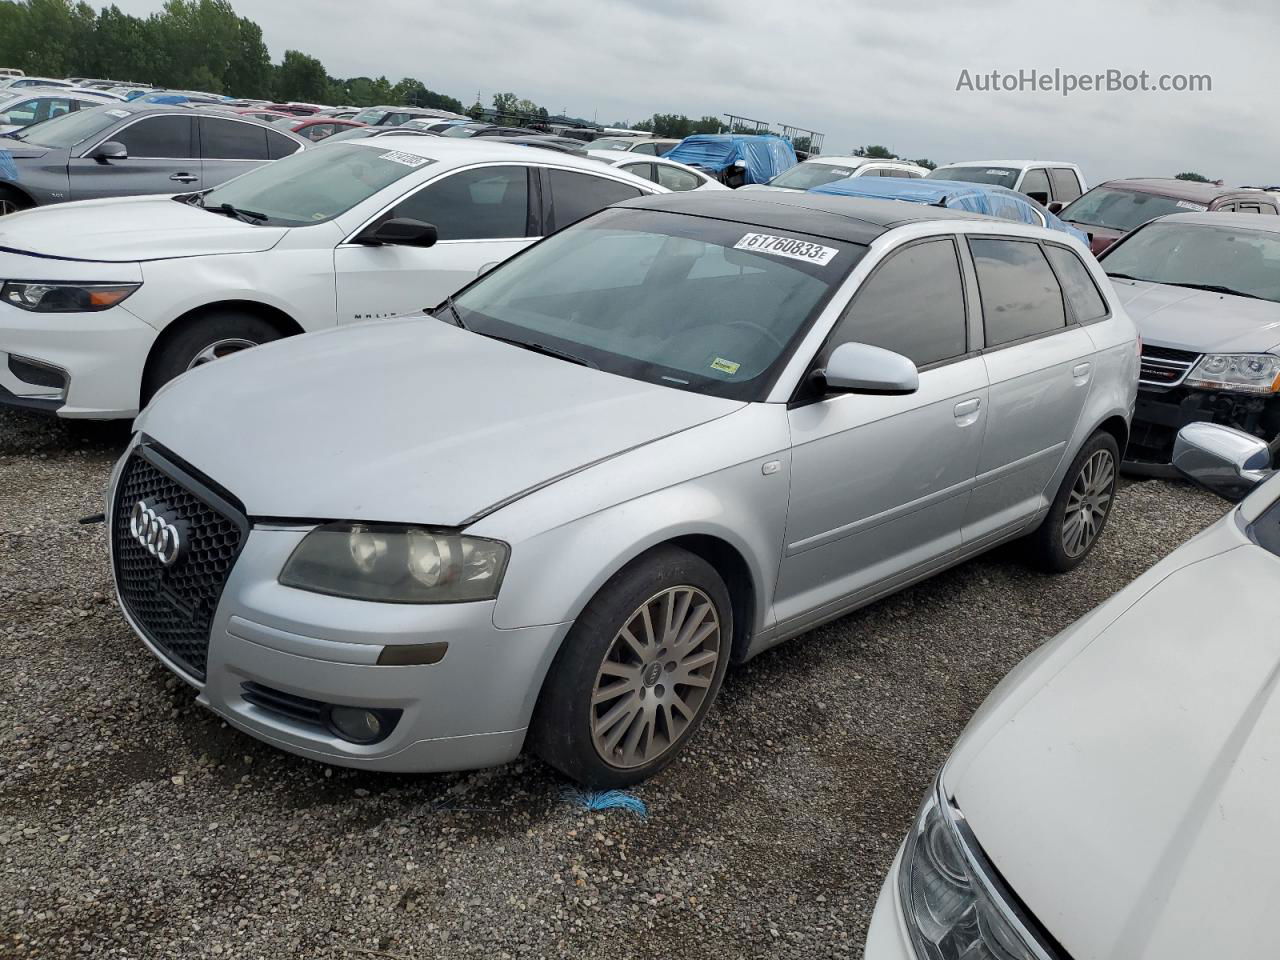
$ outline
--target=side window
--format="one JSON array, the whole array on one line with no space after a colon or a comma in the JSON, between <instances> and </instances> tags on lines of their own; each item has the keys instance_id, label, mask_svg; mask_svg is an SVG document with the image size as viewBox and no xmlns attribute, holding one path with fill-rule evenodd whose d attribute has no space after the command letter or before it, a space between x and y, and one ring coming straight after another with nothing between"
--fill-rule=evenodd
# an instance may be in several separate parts
<instances>
[{"instance_id":1,"label":"side window","mask_svg":"<svg viewBox=\"0 0 1280 960\"><path fill-rule=\"evenodd\" d=\"M501 166L467 170L453 174L433 183L397 204L392 213L393 217L411 218L434 224L441 240L496 239L522 238L528 235L528 169L522 166Z\"/></svg>"},{"instance_id":2,"label":"side window","mask_svg":"<svg viewBox=\"0 0 1280 960\"><path fill-rule=\"evenodd\" d=\"M126 127L107 137L124 145L130 158L171 159L194 159L196 155L193 140L193 116L165 115L145 118Z\"/></svg>"},{"instance_id":3,"label":"side window","mask_svg":"<svg viewBox=\"0 0 1280 960\"><path fill-rule=\"evenodd\" d=\"M1277 209L1274 205L1266 203L1261 203L1260 206L1259 213L1266 215L1277 215Z\"/></svg>"},{"instance_id":4,"label":"side window","mask_svg":"<svg viewBox=\"0 0 1280 960\"><path fill-rule=\"evenodd\" d=\"M1236 212L1238 208L1237 204L1233 202L1227 202L1215 207L1210 207L1216 212Z\"/></svg>"},{"instance_id":5,"label":"side window","mask_svg":"<svg viewBox=\"0 0 1280 960\"><path fill-rule=\"evenodd\" d=\"M878 168L866 169L865 168L858 171L854 176L861 176L866 177L875 176L877 177L882 175L882 171Z\"/></svg>"},{"instance_id":6,"label":"side window","mask_svg":"<svg viewBox=\"0 0 1280 960\"><path fill-rule=\"evenodd\" d=\"M1053 199L1066 203L1075 199L1081 195L1080 185L1075 171L1069 168L1051 168L1050 175L1053 191Z\"/></svg>"},{"instance_id":7,"label":"side window","mask_svg":"<svg viewBox=\"0 0 1280 960\"><path fill-rule=\"evenodd\" d=\"M1082 323L1103 318L1108 314L1107 305L1087 269L1075 253L1065 248L1046 244L1045 251L1054 269L1077 320Z\"/></svg>"},{"instance_id":8,"label":"side window","mask_svg":"<svg viewBox=\"0 0 1280 960\"><path fill-rule=\"evenodd\" d=\"M632 152L653 156L656 156L659 152L657 144L653 142L644 142L636 146Z\"/></svg>"},{"instance_id":9,"label":"side window","mask_svg":"<svg viewBox=\"0 0 1280 960\"><path fill-rule=\"evenodd\" d=\"M1261 205L1256 202L1238 202L1236 205L1237 212L1256 214L1260 214L1262 211Z\"/></svg>"},{"instance_id":10,"label":"side window","mask_svg":"<svg viewBox=\"0 0 1280 960\"><path fill-rule=\"evenodd\" d=\"M301 148L300 144L288 137L271 130L266 130L268 158L272 160L291 155Z\"/></svg>"},{"instance_id":11,"label":"side window","mask_svg":"<svg viewBox=\"0 0 1280 960\"><path fill-rule=\"evenodd\" d=\"M865 281L837 326L821 358L823 365L834 348L844 342L862 342L906 355L919 367L964 355L966 351L966 308L957 252L953 239L939 239L916 243L892 254Z\"/></svg>"},{"instance_id":12,"label":"side window","mask_svg":"<svg viewBox=\"0 0 1280 960\"><path fill-rule=\"evenodd\" d=\"M269 160L265 127L255 123L226 120L210 117L200 117L202 145L202 154L205 159L250 160Z\"/></svg>"},{"instance_id":13,"label":"side window","mask_svg":"<svg viewBox=\"0 0 1280 960\"><path fill-rule=\"evenodd\" d=\"M911 176L908 171L901 169L895 168L884 171L884 175L896 178L907 178Z\"/></svg>"},{"instance_id":14,"label":"side window","mask_svg":"<svg viewBox=\"0 0 1280 960\"><path fill-rule=\"evenodd\" d=\"M1065 328L1066 318L1062 291L1039 245L1035 242L997 239L971 238L969 244L977 274L987 347L996 346Z\"/></svg>"},{"instance_id":15,"label":"side window","mask_svg":"<svg viewBox=\"0 0 1280 960\"><path fill-rule=\"evenodd\" d=\"M1044 202L1048 201L1050 194L1050 186L1048 177L1044 168L1033 168L1026 171L1020 191L1025 194Z\"/></svg>"},{"instance_id":16,"label":"side window","mask_svg":"<svg viewBox=\"0 0 1280 960\"><path fill-rule=\"evenodd\" d=\"M914 170L910 170L906 171L903 171L903 175L909 178L913 178L915 179L922 178L922 175L918 172Z\"/></svg>"},{"instance_id":17,"label":"side window","mask_svg":"<svg viewBox=\"0 0 1280 960\"><path fill-rule=\"evenodd\" d=\"M648 162L627 163L619 168L624 171L652 182L657 182L654 170L654 164Z\"/></svg>"},{"instance_id":18,"label":"side window","mask_svg":"<svg viewBox=\"0 0 1280 960\"><path fill-rule=\"evenodd\" d=\"M642 191L635 187L612 180L583 173L553 169L548 171L551 185L554 228L560 229L578 221L608 206L644 195Z\"/></svg>"},{"instance_id":19,"label":"side window","mask_svg":"<svg viewBox=\"0 0 1280 960\"><path fill-rule=\"evenodd\" d=\"M657 182L662 186L676 192L682 192L696 189L701 185L697 176L687 171L664 164L655 164L657 171Z\"/></svg>"}]
</instances>

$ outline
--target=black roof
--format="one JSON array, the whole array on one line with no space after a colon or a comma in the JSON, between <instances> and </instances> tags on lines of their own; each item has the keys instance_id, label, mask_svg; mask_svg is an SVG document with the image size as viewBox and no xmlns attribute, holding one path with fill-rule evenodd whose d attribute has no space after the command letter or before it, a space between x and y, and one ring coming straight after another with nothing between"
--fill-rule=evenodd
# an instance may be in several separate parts
<instances>
[{"instance_id":1,"label":"black roof","mask_svg":"<svg viewBox=\"0 0 1280 960\"><path fill-rule=\"evenodd\" d=\"M795 192L741 190L737 191L693 191L644 196L617 205L719 219L775 229L801 232L843 241L867 244L895 227L915 222L937 220L1004 220L935 206L900 201Z\"/></svg>"}]
</instances>

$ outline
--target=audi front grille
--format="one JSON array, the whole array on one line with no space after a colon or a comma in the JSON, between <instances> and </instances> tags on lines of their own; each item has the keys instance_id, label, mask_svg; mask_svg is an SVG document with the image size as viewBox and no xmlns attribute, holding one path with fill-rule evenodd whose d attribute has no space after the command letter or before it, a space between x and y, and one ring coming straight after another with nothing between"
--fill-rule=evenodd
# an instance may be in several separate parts
<instances>
[{"instance_id":1,"label":"audi front grille","mask_svg":"<svg viewBox=\"0 0 1280 960\"><path fill-rule=\"evenodd\" d=\"M1180 384L1194 365L1200 359L1200 354L1192 352L1144 344L1142 349L1139 382L1144 385L1160 387L1172 387Z\"/></svg>"},{"instance_id":2,"label":"audi front grille","mask_svg":"<svg viewBox=\"0 0 1280 960\"><path fill-rule=\"evenodd\" d=\"M195 678L205 680L211 625L221 595L249 528L242 508L230 496L154 444L143 441L130 456L118 479L112 510L112 556L116 582L124 607L149 641ZM148 547L146 530L138 530L140 514L180 532L181 545L175 557Z\"/></svg>"}]
</instances>

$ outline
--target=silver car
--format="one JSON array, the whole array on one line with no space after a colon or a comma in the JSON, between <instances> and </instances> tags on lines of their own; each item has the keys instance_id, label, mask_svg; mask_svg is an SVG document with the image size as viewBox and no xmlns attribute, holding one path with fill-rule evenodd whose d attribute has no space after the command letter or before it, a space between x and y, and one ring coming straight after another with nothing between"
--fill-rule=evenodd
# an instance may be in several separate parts
<instances>
[{"instance_id":1,"label":"silver car","mask_svg":"<svg viewBox=\"0 0 1280 960\"><path fill-rule=\"evenodd\" d=\"M595 786L628 785L661 770L696 731L734 663L1015 537L1049 570L1068 570L1086 558L1108 518L1138 381L1136 335L1103 274L1078 241L1055 231L890 201L778 194L763 199L717 191L628 200L550 237L488 273L428 315L283 340L198 369L167 384L136 422L137 435L113 473L108 505L114 571L123 612L147 646L229 724L290 751L328 763L392 771L472 768L510 761L527 744L571 778Z\"/></svg>"}]
</instances>

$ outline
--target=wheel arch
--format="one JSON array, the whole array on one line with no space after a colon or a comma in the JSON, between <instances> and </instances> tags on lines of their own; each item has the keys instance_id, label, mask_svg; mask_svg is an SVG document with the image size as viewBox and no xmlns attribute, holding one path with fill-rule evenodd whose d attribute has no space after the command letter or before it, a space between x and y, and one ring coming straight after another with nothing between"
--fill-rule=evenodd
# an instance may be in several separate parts
<instances>
[{"instance_id":1,"label":"wheel arch","mask_svg":"<svg viewBox=\"0 0 1280 960\"><path fill-rule=\"evenodd\" d=\"M9 181L0 183L0 195L7 193L13 194L24 200L33 207L38 205L32 195L13 182Z\"/></svg>"},{"instance_id":2,"label":"wheel arch","mask_svg":"<svg viewBox=\"0 0 1280 960\"><path fill-rule=\"evenodd\" d=\"M1121 459L1123 460L1129 435L1129 424L1123 416L1117 413L1107 417L1090 432L1089 437L1100 431L1110 434L1116 441Z\"/></svg>"}]
</instances>

